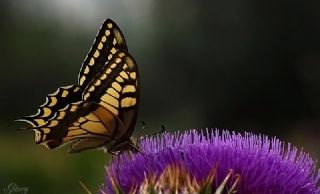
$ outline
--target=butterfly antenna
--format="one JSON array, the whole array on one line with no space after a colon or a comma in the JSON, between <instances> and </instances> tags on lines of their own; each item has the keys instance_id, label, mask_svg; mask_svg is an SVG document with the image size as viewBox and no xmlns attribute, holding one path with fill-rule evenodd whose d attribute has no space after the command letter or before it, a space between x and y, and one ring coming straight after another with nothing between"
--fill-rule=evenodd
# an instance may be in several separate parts
<instances>
[{"instance_id":1,"label":"butterfly antenna","mask_svg":"<svg viewBox=\"0 0 320 194\"><path fill-rule=\"evenodd\" d=\"M140 122L142 123L142 129L143 131L146 127L146 125L145 121Z\"/></svg>"},{"instance_id":2,"label":"butterfly antenna","mask_svg":"<svg viewBox=\"0 0 320 194\"><path fill-rule=\"evenodd\" d=\"M155 135L164 133L166 130L165 126L163 125L161 125L161 130L152 134L148 135L149 136L154 136Z\"/></svg>"},{"instance_id":3,"label":"butterfly antenna","mask_svg":"<svg viewBox=\"0 0 320 194\"><path fill-rule=\"evenodd\" d=\"M84 183L80 180L79 181L80 184L87 193L88 194L93 194Z\"/></svg>"},{"instance_id":4,"label":"butterfly antenna","mask_svg":"<svg viewBox=\"0 0 320 194\"><path fill-rule=\"evenodd\" d=\"M142 131L146 129L146 125L145 121L141 121L142 126L141 129ZM138 139L138 145L140 141Z\"/></svg>"},{"instance_id":5,"label":"butterfly antenna","mask_svg":"<svg viewBox=\"0 0 320 194\"><path fill-rule=\"evenodd\" d=\"M166 130L165 126L163 125L161 125L161 131L157 133L161 133L160 134L165 132Z\"/></svg>"}]
</instances>

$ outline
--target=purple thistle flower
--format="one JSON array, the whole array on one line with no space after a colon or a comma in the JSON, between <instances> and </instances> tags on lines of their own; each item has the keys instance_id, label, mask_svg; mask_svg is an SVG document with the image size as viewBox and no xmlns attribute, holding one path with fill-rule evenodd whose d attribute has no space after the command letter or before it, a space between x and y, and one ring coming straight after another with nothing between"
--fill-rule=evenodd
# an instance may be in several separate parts
<instances>
[{"instance_id":1,"label":"purple thistle flower","mask_svg":"<svg viewBox=\"0 0 320 194\"><path fill-rule=\"evenodd\" d=\"M164 183L161 178L170 175L182 172L183 176L189 176L193 187L200 184L214 173L210 183L214 190L222 186L226 189L231 189L236 183L236 193L245 194L320 194L320 171L315 169L315 163L307 153L298 150L298 149L275 138L269 138L264 135L255 135L251 133L246 133L243 135L233 132L214 130L199 131L195 130L191 130L181 133L178 132L174 134L166 133L161 134L155 137L150 137L142 138L139 145L142 152L133 154L125 153L115 158L107 168L107 173L105 185L100 190L101 194L108 193L115 193L115 185L125 193L129 193L146 187L146 183L153 185ZM168 172L168 168L174 169ZM240 176L240 180L236 178ZM177 168L170 168L173 166Z\"/></svg>"}]
</instances>

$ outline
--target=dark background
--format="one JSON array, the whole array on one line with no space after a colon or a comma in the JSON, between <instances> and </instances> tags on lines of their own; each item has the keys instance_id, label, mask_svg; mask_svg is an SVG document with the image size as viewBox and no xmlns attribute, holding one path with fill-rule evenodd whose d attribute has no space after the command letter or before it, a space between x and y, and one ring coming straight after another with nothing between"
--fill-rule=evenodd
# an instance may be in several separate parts
<instances>
[{"instance_id":1,"label":"dark background","mask_svg":"<svg viewBox=\"0 0 320 194\"><path fill-rule=\"evenodd\" d=\"M0 192L11 183L30 188L28 193L85 193L78 183L80 179L95 193L98 187L104 180L104 165L110 158L100 151L89 151L74 155L68 154L65 148L54 150L48 150L42 146L35 145L32 132L16 131L22 124L12 122L16 117L35 113L38 106L44 102L44 97L60 86L75 83L81 65L102 22L107 18L111 18L118 24L125 35L130 52L135 57L140 70L142 93L139 120L136 126L136 135L149 134L160 129L162 123L170 131L182 130L194 128L217 128L234 130L240 132L249 131L275 136L305 150L315 159L319 158L320 94L320 1L258 1L250 0L202 1L180 0L173 1L139 0L108 0L104 1L70 0L1 0L0 5L0 38L1 42L0 79L0 134ZM147 123L146 129L142 130L141 120Z\"/></svg>"}]
</instances>

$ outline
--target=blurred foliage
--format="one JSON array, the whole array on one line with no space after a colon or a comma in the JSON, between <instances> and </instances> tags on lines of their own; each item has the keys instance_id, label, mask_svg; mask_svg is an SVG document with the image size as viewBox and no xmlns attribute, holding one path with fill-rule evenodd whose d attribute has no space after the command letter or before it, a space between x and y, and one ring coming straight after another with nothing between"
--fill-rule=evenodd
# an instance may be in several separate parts
<instances>
[{"instance_id":1,"label":"blurred foliage","mask_svg":"<svg viewBox=\"0 0 320 194\"><path fill-rule=\"evenodd\" d=\"M67 154L65 149L49 150L34 144L32 132L19 132L15 130L21 125L11 122L16 117L34 113L38 105L43 104L45 95L54 91L60 86L75 83L81 65L103 20L110 17L117 22L126 37L130 52L134 55L139 66L142 84L142 95L139 119L136 130L139 135L148 134L158 130L163 123L169 130L212 127L233 129L239 131L249 131L262 132L293 143L311 153L315 158L319 158L320 94L320 23L319 1L255 1L249 0L205 1L178 0L174 1L137 0L133 1L117 0L100 1L28 0L2 0L0 3L1 29L0 102L1 114L0 121L1 143L0 178L0 190L10 182L30 186L30 193L82 193L78 180L83 180L94 192L103 180L104 171L103 166L109 158L103 152L91 151L75 155ZM142 119L147 123L147 131L140 130Z\"/></svg>"}]
</instances>

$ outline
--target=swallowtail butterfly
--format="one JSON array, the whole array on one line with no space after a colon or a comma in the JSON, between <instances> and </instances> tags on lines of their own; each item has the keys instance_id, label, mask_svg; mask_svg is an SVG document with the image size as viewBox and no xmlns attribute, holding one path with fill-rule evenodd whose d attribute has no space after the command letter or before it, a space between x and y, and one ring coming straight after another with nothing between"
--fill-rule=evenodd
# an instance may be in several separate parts
<instances>
[{"instance_id":1,"label":"swallowtail butterfly","mask_svg":"<svg viewBox=\"0 0 320 194\"><path fill-rule=\"evenodd\" d=\"M110 153L116 153L123 150L137 150L130 138L133 132L137 116L137 112L139 101L139 76L137 66L135 60L128 52L126 42L122 33L117 25L112 20L107 19L102 25L96 37L93 45L83 63L79 75L77 84L58 88L54 93L47 95L45 103L40 106L36 114L20 118L18 121L24 121L32 125L29 128L35 131L35 143L43 145L51 149L70 143L70 153L79 152L88 149L103 147Z\"/></svg>"}]
</instances>

